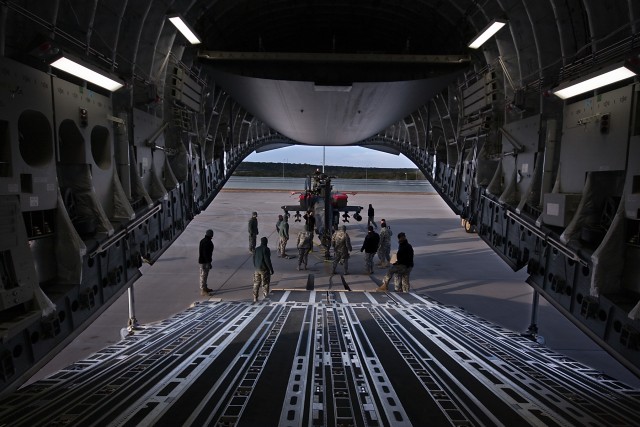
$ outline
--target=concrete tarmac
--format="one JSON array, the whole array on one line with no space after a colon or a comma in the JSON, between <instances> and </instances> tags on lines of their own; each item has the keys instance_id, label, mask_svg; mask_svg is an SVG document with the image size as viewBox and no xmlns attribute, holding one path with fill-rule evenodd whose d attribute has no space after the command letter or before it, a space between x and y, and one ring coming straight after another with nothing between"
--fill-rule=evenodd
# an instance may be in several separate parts
<instances>
[{"instance_id":1,"label":"concrete tarmac","mask_svg":"<svg viewBox=\"0 0 640 427\"><path fill-rule=\"evenodd\" d=\"M297 271L296 238L304 223L290 218L290 237L286 252L296 258L284 259L277 256L277 238L275 226L282 205L295 204L297 199L288 191L245 191L223 190L205 212L197 215L174 243L153 265L146 264L141 267L142 277L134 284L135 316L140 327L165 319L189 307L194 301L209 299L252 301L253 259L248 249L247 223L252 211L258 211L259 237L268 237L275 272L271 282L272 289L305 289L309 273L313 275L315 289L344 290L340 275L331 275L331 263L325 260L316 236L313 251L309 256L308 271ZM349 198L349 204L364 207L363 221L346 223L353 247L349 264L349 275L343 276L352 291L375 291L387 270L376 268L372 276L364 272L364 255L360 250L367 229L366 208L370 202L376 210L375 221L385 218L392 231L392 253L397 249L397 234L404 231L415 252L415 265L411 274L411 291L432 297L446 305L458 306L489 321L514 331L524 332L531 323L532 288L525 283L526 271L513 272L476 234L466 233L448 206L435 194L359 193ZM541 297L537 322L539 332L548 347L634 387L640 388L640 380L598 346ZM27 383L37 381L122 339L129 319L128 297L126 291L115 303L32 378ZM214 230L213 268L209 276L208 285L214 291L212 296L201 297L199 287L198 245L208 228ZM338 266L338 274L343 272L342 266Z\"/></svg>"}]
</instances>

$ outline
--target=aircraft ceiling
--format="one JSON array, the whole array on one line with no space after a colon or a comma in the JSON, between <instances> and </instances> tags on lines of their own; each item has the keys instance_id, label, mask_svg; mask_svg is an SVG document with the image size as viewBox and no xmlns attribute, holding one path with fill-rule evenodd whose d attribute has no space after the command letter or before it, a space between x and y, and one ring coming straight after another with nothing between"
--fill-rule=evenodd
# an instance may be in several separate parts
<instances>
[{"instance_id":1,"label":"aircraft ceiling","mask_svg":"<svg viewBox=\"0 0 640 427\"><path fill-rule=\"evenodd\" d=\"M407 81L385 82L355 82L347 86L322 86L306 81L271 80L214 72L216 82L229 91L238 102L272 128L298 142L313 145L350 145L370 137L383 130L417 109L449 83L453 79L447 75L436 78Z\"/></svg>"},{"instance_id":2,"label":"aircraft ceiling","mask_svg":"<svg viewBox=\"0 0 640 427\"><path fill-rule=\"evenodd\" d=\"M233 59L211 60L206 62L214 69L215 80L251 113L279 132L300 143L315 145L349 145L373 136L417 109L458 76L459 71L469 66L464 31L459 29L467 26L453 15L441 16L429 2L410 2L406 5L383 1L357 2L266 2L248 13L241 8L211 7L205 14L213 18L201 20L206 50L264 53L265 57L256 61L237 54ZM268 52L286 52L287 56L273 59ZM313 53L315 61L303 55ZM371 60L358 62L364 56Z\"/></svg>"},{"instance_id":3,"label":"aircraft ceiling","mask_svg":"<svg viewBox=\"0 0 640 427\"><path fill-rule=\"evenodd\" d=\"M203 78L215 80L252 114L273 128L299 142L310 144L353 144L397 122L444 87L458 73L467 69L479 70L487 67L502 70L505 95L513 94L516 88L545 90L557 83L561 67L625 38L638 25L639 5L635 0L604 2L597 0L538 1L522 0L418 0L401 2L396 0L201 0L147 1L119 0L99 1L69 0L62 1L1 2L4 44L2 55L19 56L33 50L33 40L37 34L43 34L110 67L133 86L135 82L164 82L168 57L173 56L200 71ZM289 53L288 58L214 59L198 55L165 18L173 12L181 13L204 41L197 49L201 52L253 52L266 54ZM467 43L494 18L506 18L510 24L478 51L467 49ZM304 54L324 55L329 61L310 61ZM376 59L357 63L365 55L371 55ZM182 52L176 41L184 43Z\"/></svg>"}]
</instances>

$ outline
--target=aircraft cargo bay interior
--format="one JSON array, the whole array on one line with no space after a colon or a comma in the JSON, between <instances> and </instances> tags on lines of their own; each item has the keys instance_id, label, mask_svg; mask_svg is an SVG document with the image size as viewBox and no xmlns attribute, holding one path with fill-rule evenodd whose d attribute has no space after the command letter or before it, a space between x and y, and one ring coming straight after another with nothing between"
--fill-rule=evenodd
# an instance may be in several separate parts
<instances>
[{"instance_id":1,"label":"aircraft cargo bay interior","mask_svg":"<svg viewBox=\"0 0 640 427\"><path fill-rule=\"evenodd\" d=\"M419 0L289 1L222 0L25 2L0 0L0 332L0 420L22 425L633 425L638 416L640 353L640 8L636 1ZM434 193L397 198L335 191L336 178L313 170L296 197L225 198L225 185L247 156L285 147L363 147L382 156L406 156L427 180ZM135 307L133 290L166 261L187 278L198 269L197 251L181 238L201 239L206 229L214 229L214 280L227 281L209 295L195 294L190 309L168 296L153 303L169 310L162 320L140 326L130 311L128 335L42 380L28 381L126 298ZM246 247L246 219L259 210L260 229L276 257L277 240L271 222L280 213L291 223L290 251L307 213L316 214L312 234L314 266L297 271L295 258L276 259L271 291L254 303L236 272L253 273L253 260ZM394 252L400 243L398 232L405 232L416 253L409 292L397 292L380 281L386 270L363 272L365 254L361 253L370 199L392 224ZM450 265L492 288L491 264L472 261L486 254L458 246L476 239L518 282L519 297L501 288L490 304L527 297L520 310L490 321L472 312L485 301L480 285L440 297L450 282L434 277ZM544 345L549 310L560 319L556 332L583 336L619 368L617 379ZM344 227L354 241L350 275L345 262L336 268L333 236ZM206 223L225 201L234 213L216 223ZM182 265L162 257L178 247ZM436 215L434 196L449 215ZM460 235L443 225L454 217ZM402 202L421 207L406 215ZM509 322L526 313L526 326ZM178 286L166 281L158 289Z\"/></svg>"}]
</instances>

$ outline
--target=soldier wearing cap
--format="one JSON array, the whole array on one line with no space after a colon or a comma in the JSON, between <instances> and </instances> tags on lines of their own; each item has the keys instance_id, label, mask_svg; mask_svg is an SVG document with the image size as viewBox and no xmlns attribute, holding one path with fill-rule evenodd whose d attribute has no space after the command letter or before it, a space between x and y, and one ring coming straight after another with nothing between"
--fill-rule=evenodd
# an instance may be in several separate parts
<instances>
[{"instance_id":1,"label":"soldier wearing cap","mask_svg":"<svg viewBox=\"0 0 640 427\"><path fill-rule=\"evenodd\" d=\"M212 240L214 234L213 230L209 229L205 231L205 237L200 241L199 248L199 257L198 261L200 268L200 288L202 296L208 296L213 290L207 287L207 281L209 273L212 267L212 255L214 248Z\"/></svg>"}]
</instances>

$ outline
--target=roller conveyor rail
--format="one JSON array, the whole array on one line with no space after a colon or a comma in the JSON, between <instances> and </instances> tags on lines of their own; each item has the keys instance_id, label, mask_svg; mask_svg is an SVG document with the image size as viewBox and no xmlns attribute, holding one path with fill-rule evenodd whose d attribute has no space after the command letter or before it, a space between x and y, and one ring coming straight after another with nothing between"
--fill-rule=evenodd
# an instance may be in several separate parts
<instances>
[{"instance_id":1,"label":"roller conveyor rail","mask_svg":"<svg viewBox=\"0 0 640 427\"><path fill-rule=\"evenodd\" d=\"M64 426L208 425L215 426L524 426L632 426L640 419L640 392L551 350L536 342L465 312L416 294L327 291L284 291L273 291L268 299L256 305L243 302L201 302L170 319L151 325L84 360L13 393L0 401L0 425L27 426L37 425Z\"/></svg>"}]
</instances>

